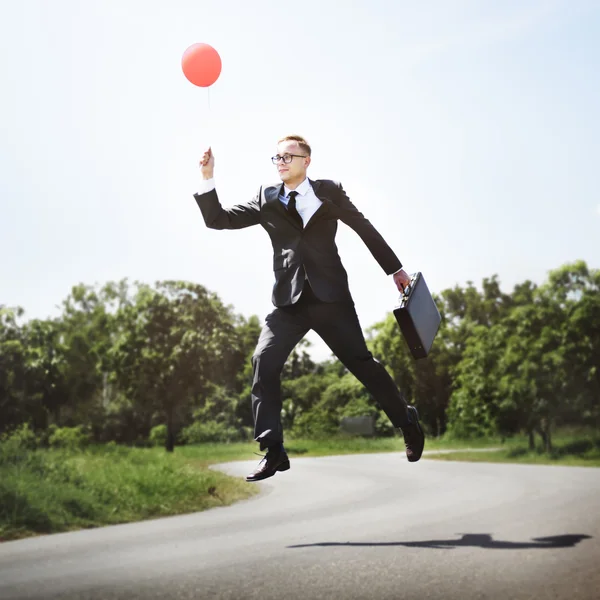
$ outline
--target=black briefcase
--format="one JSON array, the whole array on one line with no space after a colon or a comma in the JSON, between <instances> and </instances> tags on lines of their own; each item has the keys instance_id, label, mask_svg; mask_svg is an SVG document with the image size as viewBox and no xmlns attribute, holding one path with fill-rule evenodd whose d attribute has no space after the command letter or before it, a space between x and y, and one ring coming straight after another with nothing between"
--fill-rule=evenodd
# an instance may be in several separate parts
<instances>
[{"instance_id":1,"label":"black briefcase","mask_svg":"<svg viewBox=\"0 0 600 600\"><path fill-rule=\"evenodd\" d=\"M427 357L429 353L441 322L441 315L429 291L421 272L411 274L411 282L405 289L393 311L404 338L414 358L418 359Z\"/></svg>"}]
</instances>

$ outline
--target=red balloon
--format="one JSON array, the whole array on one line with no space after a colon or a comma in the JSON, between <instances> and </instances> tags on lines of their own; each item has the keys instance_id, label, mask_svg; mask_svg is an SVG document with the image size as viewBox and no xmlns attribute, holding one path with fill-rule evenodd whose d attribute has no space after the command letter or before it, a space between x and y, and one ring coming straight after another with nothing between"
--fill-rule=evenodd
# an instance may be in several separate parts
<instances>
[{"instance_id":1,"label":"red balloon","mask_svg":"<svg viewBox=\"0 0 600 600\"><path fill-rule=\"evenodd\" d=\"M195 85L201 87L209 87L217 80L221 72L222 65L220 56L216 50L211 46L205 43L197 43L188 47L184 53L182 59L182 67L184 74L189 81Z\"/></svg>"}]
</instances>

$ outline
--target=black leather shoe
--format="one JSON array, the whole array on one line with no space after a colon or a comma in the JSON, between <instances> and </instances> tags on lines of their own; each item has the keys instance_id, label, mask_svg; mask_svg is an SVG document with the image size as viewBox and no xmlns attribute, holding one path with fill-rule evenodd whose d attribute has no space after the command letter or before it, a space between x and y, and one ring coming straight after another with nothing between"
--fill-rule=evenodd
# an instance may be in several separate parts
<instances>
[{"instance_id":1,"label":"black leather shoe","mask_svg":"<svg viewBox=\"0 0 600 600\"><path fill-rule=\"evenodd\" d=\"M266 454L260 462L256 470L254 471L246 477L246 481L251 482L262 480L272 476L278 471L285 471L291 468L289 458L282 445L279 446L268 448Z\"/></svg>"},{"instance_id":2,"label":"black leather shoe","mask_svg":"<svg viewBox=\"0 0 600 600\"><path fill-rule=\"evenodd\" d=\"M409 462L417 462L421 457L424 447L425 437L419 422L417 409L412 406L407 406L407 414L409 418L409 425L402 428L405 444L407 458Z\"/></svg>"}]
</instances>

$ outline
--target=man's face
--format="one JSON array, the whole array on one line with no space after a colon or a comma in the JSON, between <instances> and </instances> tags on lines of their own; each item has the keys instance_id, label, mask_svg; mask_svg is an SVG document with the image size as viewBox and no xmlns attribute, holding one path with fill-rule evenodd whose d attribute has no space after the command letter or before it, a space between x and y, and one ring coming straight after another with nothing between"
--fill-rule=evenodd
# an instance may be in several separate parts
<instances>
[{"instance_id":1,"label":"man's face","mask_svg":"<svg viewBox=\"0 0 600 600\"><path fill-rule=\"evenodd\" d=\"M294 181L301 182L306 176L306 170L310 163L310 157L303 152L296 141L285 141L278 144L277 150L277 154L282 157L292 156L291 160L288 164L283 160L279 160L276 166L280 177L283 182Z\"/></svg>"}]
</instances>

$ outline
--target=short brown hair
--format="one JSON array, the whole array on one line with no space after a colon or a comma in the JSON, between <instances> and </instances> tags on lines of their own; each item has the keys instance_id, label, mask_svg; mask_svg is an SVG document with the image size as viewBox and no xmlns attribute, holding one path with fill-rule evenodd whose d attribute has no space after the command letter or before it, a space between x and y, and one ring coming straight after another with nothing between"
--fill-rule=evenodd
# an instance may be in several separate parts
<instances>
[{"instance_id":1,"label":"short brown hair","mask_svg":"<svg viewBox=\"0 0 600 600\"><path fill-rule=\"evenodd\" d=\"M297 135L288 135L278 140L278 144L285 141L296 141L301 149L309 155L307 156L311 156L311 148L306 139L301 136Z\"/></svg>"}]
</instances>

